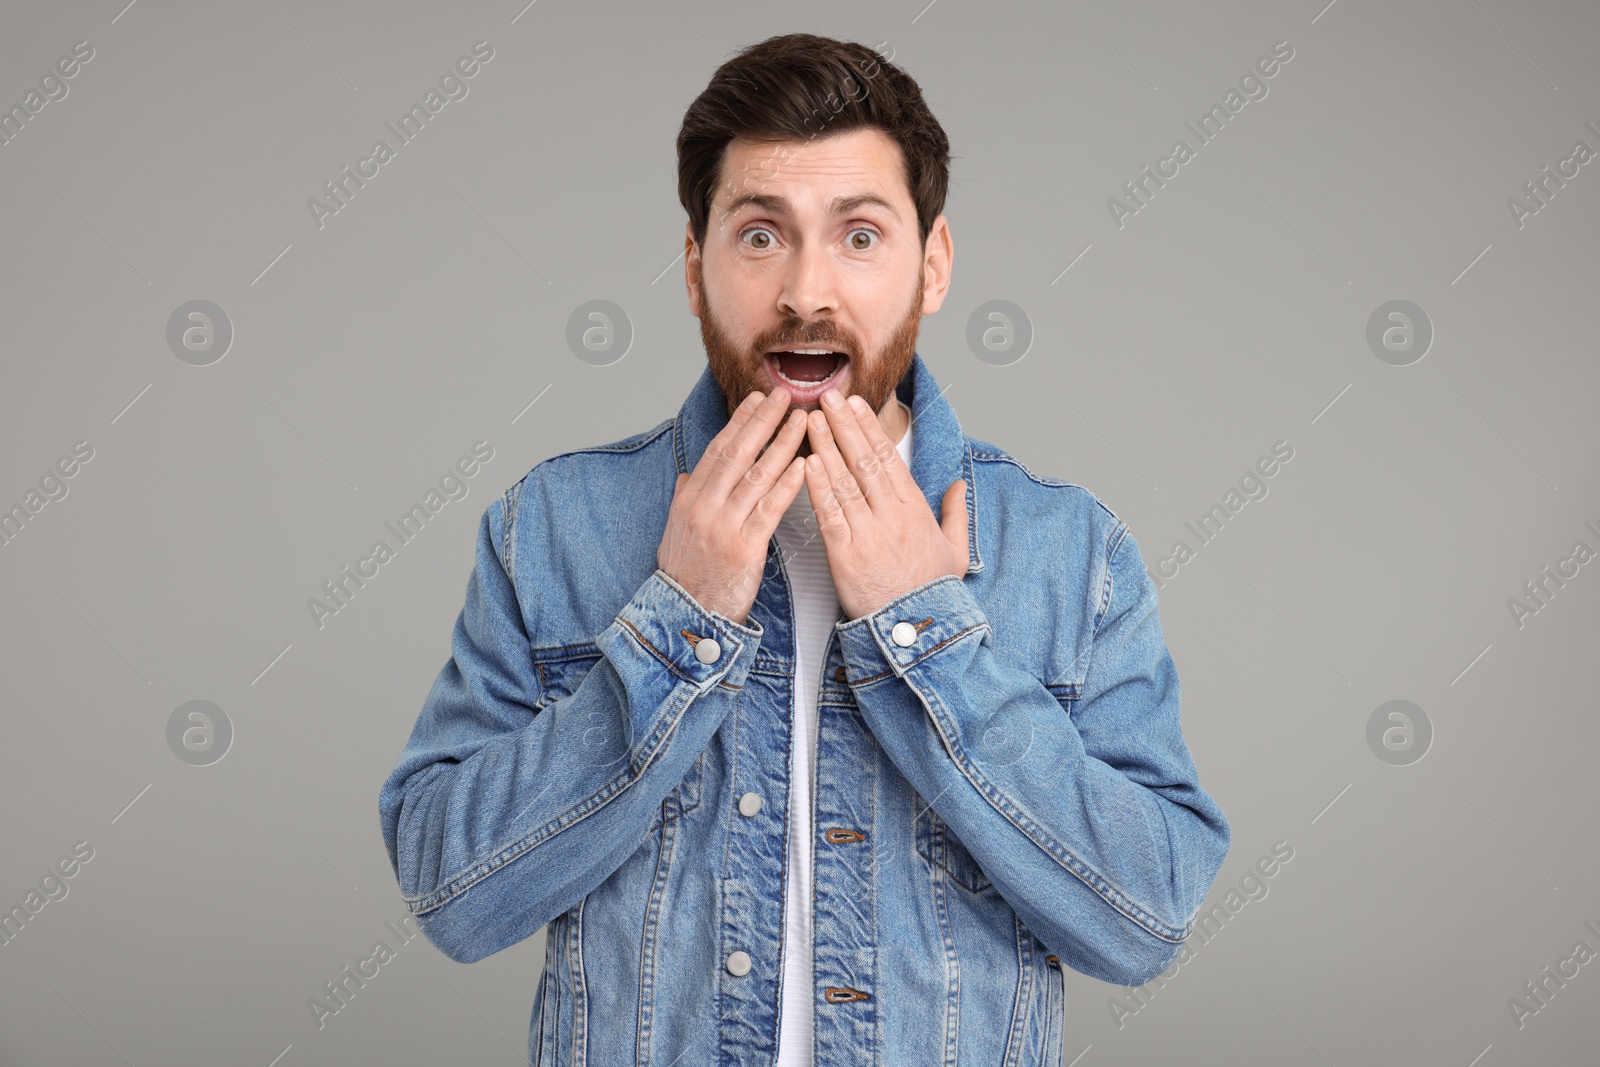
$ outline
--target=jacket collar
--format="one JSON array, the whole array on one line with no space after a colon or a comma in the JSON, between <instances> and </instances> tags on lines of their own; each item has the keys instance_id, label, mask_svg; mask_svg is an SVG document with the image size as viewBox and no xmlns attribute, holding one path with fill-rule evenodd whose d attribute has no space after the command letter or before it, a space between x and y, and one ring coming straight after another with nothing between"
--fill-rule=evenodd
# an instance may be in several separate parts
<instances>
[{"instance_id":1,"label":"jacket collar","mask_svg":"<svg viewBox=\"0 0 1600 1067\"><path fill-rule=\"evenodd\" d=\"M970 445L953 410L919 353L914 353L912 364L894 392L911 410L915 434L912 445L911 472L936 520L940 517L940 509L945 492L954 481L965 478L969 545L968 574L982 572L983 562L977 546L977 520ZM708 363L678 414L672 430L677 473L687 473L697 465L707 445L728 423L727 401Z\"/></svg>"}]
</instances>

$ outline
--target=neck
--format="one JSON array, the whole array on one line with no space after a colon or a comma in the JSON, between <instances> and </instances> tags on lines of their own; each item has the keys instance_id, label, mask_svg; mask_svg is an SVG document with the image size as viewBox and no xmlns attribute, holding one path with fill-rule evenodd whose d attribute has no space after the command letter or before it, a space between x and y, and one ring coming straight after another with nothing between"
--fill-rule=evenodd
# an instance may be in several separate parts
<instances>
[{"instance_id":1,"label":"neck","mask_svg":"<svg viewBox=\"0 0 1600 1067\"><path fill-rule=\"evenodd\" d=\"M909 426L909 420L907 412L896 396L892 395L884 409L878 412L878 417L887 437L898 446Z\"/></svg>"}]
</instances>

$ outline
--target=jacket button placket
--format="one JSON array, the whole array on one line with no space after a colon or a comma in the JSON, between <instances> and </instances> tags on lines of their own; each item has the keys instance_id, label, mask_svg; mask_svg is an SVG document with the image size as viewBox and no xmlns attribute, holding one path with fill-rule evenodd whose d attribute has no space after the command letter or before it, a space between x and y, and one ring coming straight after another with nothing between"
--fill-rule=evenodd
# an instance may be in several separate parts
<instances>
[{"instance_id":1,"label":"jacket button placket","mask_svg":"<svg viewBox=\"0 0 1600 1067\"><path fill-rule=\"evenodd\" d=\"M783 972L783 924L785 916L785 821L790 798L788 782L790 711L784 689L770 674L764 679L753 673L719 734L730 747L727 761L736 769L729 796L738 815L724 826L728 837L719 884L721 921L715 930L706 930L717 950L711 959L719 974L719 997L722 1008L715 1062L749 1062L751 1056L775 1054ZM750 614L767 628L762 646L776 650L787 647L792 614L776 564L763 580ZM778 550L774 538L768 555Z\"/></svg>"},{"instance_id":2,"label":"jacket button placket","mask_svg":"<svg viewBox=\"0 0 1600 1067\"><path fill-rule=\"evenodd\" d=\"M814 842L813 984L812 988L813 1038L817 1064L859 1062L861 1049L874 1047L878 1000L871 979L877 970L876 953L878 912L875 873L879 865L905 861L890 854L892 846L878 838L874 796L879 784L877 764L881 752L847 693L839 691L833 684L846 681L837 635L831 635L825 660L824 685L817 709L816 772Z\"/></svg>"}]
</instances>

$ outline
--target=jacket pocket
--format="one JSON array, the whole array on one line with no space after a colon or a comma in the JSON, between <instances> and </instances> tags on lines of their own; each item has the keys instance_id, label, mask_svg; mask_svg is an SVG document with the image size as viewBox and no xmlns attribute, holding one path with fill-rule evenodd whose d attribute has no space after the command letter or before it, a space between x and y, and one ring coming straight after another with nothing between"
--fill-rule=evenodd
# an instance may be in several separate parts
<instances>
[{"instance_id":1,"label":"jacket pocket","mask_svg":"<svg viewBox=\"0 0 1600 1067\"><path fill-rule=\"evenodd\" d=\"M928 863L941 869L954 881L975 894L990 889L992 884L980 866L931 806L917 798L917 802L922 809L915 819L914 835L918 852Z\"/></svg>"},{"instance_id":2,"label":"jacket pocket","mask_svg":"<svg viewBox=\"0 0 1600 1067\"><path fill-rule=\"evenodd\" d=\"M608 771L614 777L627 773L630 757L626 736L627 710L622 708L612 713L592 706L588 711L570 710L565 714L577 717L576 721L567 723L563 729L574 739L570 745L586 755L592 772ZM541 696L534 713L539 714L552 704L574 695L586 677L602 661L602 654L595 643L584 643L534 650L534 661L538 674Z\"/></svg>"},{"instance_id":3,"label":"jacket pocket","mask_svg":"<svg viewBox=\"0 0 1600 1067\"><path fill-rule=\"evenodd\" d=\"M541 689L540 710L554 702L572 695L602 658L599 647L591 643L535 650L534 658L539 674ZM703 751L678 786L665 798L648 829L653 832L697 807L701 799L705 755ZM611 736L616 728L616 720L597 716L578 733L579 743L595 753L611 752L617 748ZM624 769L619 758L616 768L619 772Z\"/></svg>"},{"instance_id":4,"label":"jacket pocket","mask_svg":"<svg viewBox=\"0 0 1600 1067\"><path fill-rule=\"evenodd\" d=\"M591 669L599 662L601 655L598 646L588 643L561 647L533 650L533 660L538 676L540 691L539 709L573 694Z\"/></svg>"},{"instance_id":5,"label":"jacket pocket","mask_svg":"<svg viewBox=\"0 0 1600 1067\"><path fill-rule=\"evenodd\" d=\"M649 829L652 833L699 806L702 793L706 752L702 751L683 779L665 799L659 809Z\"/></svg>"}]
</instances>

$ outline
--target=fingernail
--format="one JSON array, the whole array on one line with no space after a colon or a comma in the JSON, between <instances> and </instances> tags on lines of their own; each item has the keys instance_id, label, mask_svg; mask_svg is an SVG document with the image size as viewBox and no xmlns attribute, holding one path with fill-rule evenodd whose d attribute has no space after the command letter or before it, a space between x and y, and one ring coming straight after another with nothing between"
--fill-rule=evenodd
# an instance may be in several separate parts
<instances>
[{"instance_id":1,"label":"fingernail","mask_svg":"<svg viewBox=\"0 0 1600 1067\"><path fill-rule=\"evenodd\" d=\"M823 404L832 409L838 409L844 404L836 389L830 388L823 393L821 399Z\"/></svg>"},{"instance_id":2,"label":"fingernail","mask_svg":"<svg viewBox=\"0 0 1600 1067\"><path fill-rule=\"evenodd\" d=\"M870 414L870 407L863 398L856 394L851 394L848 399L850 404L855 411L862 415Z\"/></svg>"}]
</instances>

